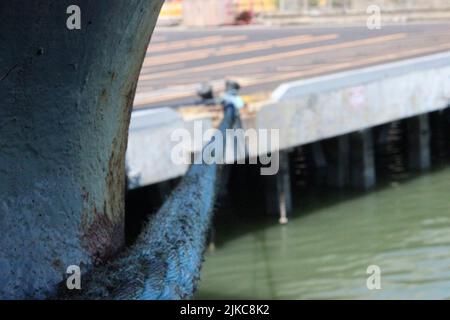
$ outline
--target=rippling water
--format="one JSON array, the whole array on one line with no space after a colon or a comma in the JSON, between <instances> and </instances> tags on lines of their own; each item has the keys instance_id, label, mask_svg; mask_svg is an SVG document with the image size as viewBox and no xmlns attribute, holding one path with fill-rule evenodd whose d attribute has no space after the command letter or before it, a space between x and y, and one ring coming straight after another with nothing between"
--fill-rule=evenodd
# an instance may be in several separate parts
<instances>
[{"instance_id":1,"label":"rippling water","mask_svg":"<svg viewBox=\"0 0 450 320\"><path fill-rule=\"evenodd\" d=\"M271 219L261 219L262 212L259 217L235 217L218 229L216 250L207 254L197 298L239 299L430 299L450 298L450 168L446 168L397 183L393 183L368 193L307 195L301 207L297 209L287 226L280 226ZM381 290L368 290L366 284L367 277L366 270L369 265L378 265L381 269Z\"/></svg>"}]
</instances>

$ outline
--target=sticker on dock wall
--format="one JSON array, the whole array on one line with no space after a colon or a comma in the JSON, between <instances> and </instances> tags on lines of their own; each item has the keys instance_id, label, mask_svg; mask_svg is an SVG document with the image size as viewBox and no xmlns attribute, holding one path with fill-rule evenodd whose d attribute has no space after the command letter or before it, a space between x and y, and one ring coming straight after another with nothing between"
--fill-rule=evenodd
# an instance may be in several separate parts
<instances>
[{"instance_id":1,"label":"sticker on dock wall","mask_svg":"<svg viewBox=\"0 0 450 320\"><path fill-rule=\"evenodd\" d=\"M363 107L366 103L366 99L364 87L362 86L358 86L360 87L354 87L350 89L349 94L349 98L350 106L353 108L359 108Z\"/></svg>"}]
</instances>

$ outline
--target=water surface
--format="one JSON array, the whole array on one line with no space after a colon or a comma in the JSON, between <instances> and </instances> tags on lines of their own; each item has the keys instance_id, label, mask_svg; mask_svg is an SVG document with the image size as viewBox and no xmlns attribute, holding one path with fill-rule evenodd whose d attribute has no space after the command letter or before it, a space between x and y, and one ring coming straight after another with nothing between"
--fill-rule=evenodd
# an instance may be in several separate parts
<instances>
[{"instance_id":1,"label":"water surface","mask_svg":"<svg viewBox=\"0 0 450 320\"><path fill-rule=\"evenodd\" d=\"M273 218L265 219L263 213L256 217L248 217L241 212L228 223L220 225L217 230L216 250L207 254L197 298L206 299L404 299L439 299L450 298L450 168L444 168L400 182L391 183L368 193L347 194L325 193L318 195L305 195L302 204L295 211L287 226L277 225ZM367 277L366 270L371 264L381 267L381 290L368 290L366 283Z\"/></svg>"}]
</instances>

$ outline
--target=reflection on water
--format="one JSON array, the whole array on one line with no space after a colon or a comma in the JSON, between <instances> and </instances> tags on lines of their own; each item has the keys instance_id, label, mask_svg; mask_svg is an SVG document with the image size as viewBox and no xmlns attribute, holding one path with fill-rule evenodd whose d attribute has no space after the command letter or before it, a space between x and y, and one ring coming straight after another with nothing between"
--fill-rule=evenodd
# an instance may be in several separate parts
<instances>
[{"instance_id":1,"label":"reflection on water","mask_svg":"<svg viewBox=\"0 0 450 320\"><path fill-rule=\"evenodd\" d=\"M264 214L251 218L243 216L233 217L232 223L224 224L218 229L216 250L207 254L197 298L274 299L433 299L450 298L450 167L398 183L391 184L369 193L346 195L327 194L304 197L307 202L297 209L287 226L276 225L273 218L261 221ZM382 270L381 290L368 290L366 286L367 275L366 270L369 265L378 265Z\"/></svg>"}]
</instances>

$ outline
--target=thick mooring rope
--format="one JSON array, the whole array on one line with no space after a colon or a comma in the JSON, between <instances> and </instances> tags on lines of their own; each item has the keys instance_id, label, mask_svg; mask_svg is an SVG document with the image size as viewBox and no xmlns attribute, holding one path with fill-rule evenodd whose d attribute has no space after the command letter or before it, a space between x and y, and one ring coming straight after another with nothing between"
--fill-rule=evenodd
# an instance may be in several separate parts
<instances>
[{"instance_id":1,"label":"thick mooring rope","mask_svg":"<svg viewBox=\"0 0 450 320\"><path fill-rule=\"evenodd\" d=\"M198 283L207 235L209 229L218 187L224 183L221 177L221 164L193 164L178 186L160 209L149 221L133 246L124 251L117 259L113 260L83 276L82 281L82 289L70 291L61 287L59 298L70 299L182 299L191 298ZM224 117L219 129L223 132L234 125L235 117L233 108L225 108Z\"/></svg>"}]
</instances>

